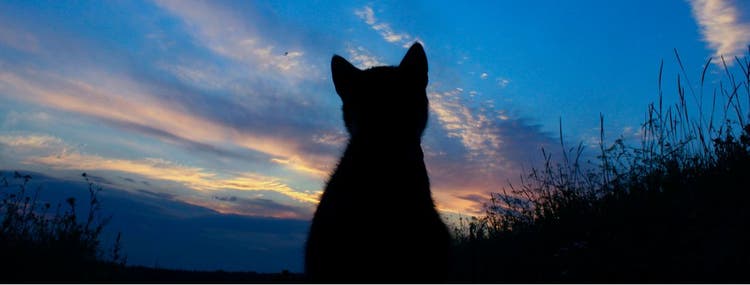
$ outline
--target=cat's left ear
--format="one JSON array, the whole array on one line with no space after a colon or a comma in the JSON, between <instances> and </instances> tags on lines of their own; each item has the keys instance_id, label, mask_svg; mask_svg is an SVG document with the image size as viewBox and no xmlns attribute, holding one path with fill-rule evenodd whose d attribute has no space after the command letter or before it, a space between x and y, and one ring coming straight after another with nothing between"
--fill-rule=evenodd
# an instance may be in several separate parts
<instances>
[{"instance_id":1,"label":"cat's left ear","mask_svg":"<svg viewBox=\"0 0 750 285\"><path fill-rule=\"evenodd\" d=\"M356 83L355 79L361 71L342 57L334 54L331 61L331 65L332 77L335 89L343 101L346 101L352 94Z\"/></svg>"},{"instance_id":2,"label":"cat's left ear","mask_svg":"<svg viewBox=\"0 0 750 285\"><path fill-rule=\"evenodd\" d=\"M428 69L427 58L424 49L420 43L416 42L409 49L399 65L399 69L404 71L411 76L413 76L415 80L424 87L426 87L428 82Z\"/></svg>"}]
</instances>

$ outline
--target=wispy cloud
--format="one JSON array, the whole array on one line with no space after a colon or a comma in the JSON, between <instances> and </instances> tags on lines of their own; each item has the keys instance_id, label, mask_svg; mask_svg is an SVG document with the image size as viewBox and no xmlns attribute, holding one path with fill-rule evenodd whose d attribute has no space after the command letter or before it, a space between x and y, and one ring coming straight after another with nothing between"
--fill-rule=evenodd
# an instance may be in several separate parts
<instances>
[{"instance_id":1,"label":"wispy cloud","mask_svg":"<svg viewBox=\"0 0 750 285\"><path fill-rule=\"evenodd\" d=\"M285 77L291 76L296 79L309 78L315 71L312 65L306 62L304 57L305 52L298 47L289 47L281 48L271 39L263 37L258 31L258 27L243 21L241 16L237 12L213 2L157 0L157 5L177 16L186 24L186 29L197 41L218 54L243 63L254 68L260 68L264 70L277 72Z\"/></svg>"},{"instance_id":2,"label":"wispy cloud","mask_svg":"<svg viewBox=\"0 0 750 285\"><path fill-rule=\"evenodd\" d=\"M88 155L76 152L68 152L57 155L30 157L26 158L22 163L37 165L43 165L58 169L82 171L112 171L137 175L153 180L178 183L193 190L204 192L204 195L210 196L212 192L229 190L257 192L262 191L271 191L311 206L317 204L319 192L299 191L282 182L278 178L252 173L221 174L201 168L182 165L162 159L154 158L148 158L137 160L108 158L95 155ZM243 209L233 209L219 203L200 203L209 199L205 196L194 197L193 195L174 195L176 200L207 207L220 212L225 213L264 215L271 216L270 212L263 213L255 212L249 212ZM290 216L285 214L278 217L308 218L304 216Z\"/></svg>"},{"instance_id":3,"label":"wispy cloud","mask_svg":"<svg viewBox=\"0 0 750 285\"><path fill-rule=\"evenodd\" d=\"M374 10L370 6L366 6L361 9L354 10L355 15L361 19L374 30L378 32L382 37L385 40L390 43L405 44L409 42L413 37L407 33L400 33L394 31L389 23L385 23L380 21L376 18Z\"/></svg>"},{"instance_id":4,"label":"wispy cloud","mask_svg":"<svg viewBox=\"0 0 750 285\"><path fill-rule=\"evenodd\" d=\"M220 90L225 89L229 84L232 78L222 77L222 72L208 64L202 63L165 63L157 63L156 67L173 75L179 80L207 90Z\"/></svg>"},{"instance_id":5,"label":"wispy cloud","mask_svg":"<svg viewBox=\"0 0 750 285\"><path fill-rule=\"evenodd\" d=\"M42 105L113 122L120 126L141 126L136 128L128 128L132 131L157 130L159 132L149 131L149 135L162 134L169 139L177 138L206 145L212 145L229 143L264 153L276 158L273 162L285 165L294 170L299 170L303 173L323 177L335 159L331 156L302 153L297 143L287 138L238 130L229 126L175 108L173 103L147 93L127 92L131 90L143 90L142 86L121 78L100 78L99 83L107 82L105 87L90 83L37 72L23 76L7 72L0 72L0 89L19 99L31 101Z\"/></svg>"},{"instance_id":6,"label":"wispy cloud","mask_svg":"<svg viewBox=\"0 0 750 285\"><path fill-rule=\"evenodd\" d=\"M699 25L705 41L714 52L714 56L722 56L729 57L738 56L744 53L750 43L750 22L745 22L741 21L741 12L731 0L690 0L693 14ZM733 61L729 59L728 63L731 64ZM743 15L749 18L750 15Z\"/></svg>"},{"instance_id":7,"label":"wispy cloud","mask_svg":"<svg viewBox=\"0 0 750 285\"><path fill-rule=\"evenodd\" d=\"M471 214L481 214L482 204L476 197L484 196L488 197L488 193L498 191L512 181L516 182L523 168L529 166L540 157L540 150L543 146L549 153L557 153L553 147L556 143L549 135L541 131L541 126L533 124L506 111L496 109L491 102L474 102L479 98L465 94L463 89L455 88L448 91L435 91L429 92L431 110L438 122L439 129L428 129L425 144L425 157L430 175L433 194L439 207L448 212ZM438 131L444 132L444 139L433 133ZM455 147L453 140L459 144Z\"/></svg>"},{"instance_id":8,"label":"wispy cloud","mask_svg":"<svg viewBox=\"0 0 750 285\"><path fill-rule=\"evenodd\" d=\"M210 200L193 200L188 202L191 204L209 208L223 214L231 214L255 216L269 216L277 218L308 219L312 216L312 207L298 207L282 204L268 198L257 197L249 198L230 195L226 196L216 195Z\"/></svg>"},{"instance_id":9,"label":"wispy cloud","mask_svg":"<svg viewBox=\"0 0 750 285\"><path fill-rule=\"evenodd\" d=\"M496 78L497 85L503 88L507 87L510 82L511 82L510 79L505 78L501 77Z\"/></svg>"},{"instance_id":10,"label":"wispy cloud","mask_svg":"<svg viewBox=\"0 0 750 285\"><path fill-rule=\"evenodd\" d=\"M370 67L387 65L381 61L378 57L374 56L368 51L363 47L359 46L355 48L353 47L348 48L347 52L349 56L349 60L356 66L361 69L370 68Z\"/></svg>"},{"instance_id":11,"label":"wispy cloud","mask_svg":"<svg viewBox=\"0 0 750 285\"><path fill-rule=\"evenodd\" d=\"M487 158L493 158L502 141L499 136L491 131L490 127L490 121L495 118L488 117L484 114L477 113L465 106L460 102L459 97L463 93L463 89L456 89L446 92L433 92L428 95L433 99L430 106L440 122L441 126L446 130L449 137L455 137L460 139L464 147L469 150L470 156L474 158L482 157Z\"/></svg>"},{"instance_id":12,"label":"wispy cloud","mask_svg":"<svg viewBox=\"0 0 750 285\"><path fill-rule=\"evenodd\" d=\"M84 171L113 171L137 175L151 179L178 183L184 186L197 191L213 191L226 190L249 191L272 191L283 195L301 202L313 204L318 202L318 192L301 191L294 189L277 178L249 172L226 174L221 174L198 167L193 167L158 158L130 159L112 158L87 154L75 151L60 139L49 135L0 135L0 144L10 148L14 151L28 149L39 151L43 155L29 156L22 161L26 164L47 166L57 169Z\"/></svg>"},{"instance_id":13,"label":"wispy cloud","mask_svg":"<svg viewBox=\"0 0 750 285\"><path fill-rule=\"evenodd\" d=\"M64 144L62 140L56 137L48 135L0 135L0 143L12 148L17 149L28 149L32 150L37 149L47 149L49 148L63 146Z\"/></svg>"},{"instance_id":14,"label":"wispy cloud","mask_svg":"<svg viewBox=\"0 0 750 285\"><path fill-rule=\"evenodd\" d=\"M46 112L38 111L33 112L28 110L21 112L14 110L12 110L6 114L6 115L0 126L7 129L16 127L21 124L26 123L47 124L52 122L52 116Z\"/></svg>"}]
</instances>

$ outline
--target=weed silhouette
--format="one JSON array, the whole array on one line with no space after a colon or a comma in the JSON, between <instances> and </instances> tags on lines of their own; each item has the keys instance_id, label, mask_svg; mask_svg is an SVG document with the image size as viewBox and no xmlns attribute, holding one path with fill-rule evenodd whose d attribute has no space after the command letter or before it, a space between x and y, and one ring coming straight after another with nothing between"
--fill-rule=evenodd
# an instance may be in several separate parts
<instances>
[{"instance_id":1,"label":"weed silhouette","mask_svg":"<svg viewBox=\"0 0 750 285\"><path fill-rule=\"evenodd\" d=\"M0 259L5 261L0 268L0 280L4 282L77 282L107 281L125 265L126 257L122 254L121 237L119 232L110 253L102 246L100 236L110 217L102 216L98 194L102 189L93 183L86 173L81 174L88 185L89 198L87 214L83 220L78 216L76 199L72 197L66 199L65 204L59 203L55 206L49 203L38 200L40 188L31 194L27 184L32 180L32 175L16 172L10 177L0 176Z\"/></svg>"},{"instance_id":2,"label":"weed silhouette","mask_svg":"<svg viewBox=\"0 0 750 285\"><path fill-rule=\"evenodd\" d=\"M332 59L331 68L335 88L343 103L343 118L350 137L347 147L335 171L329 180L313 219L306 246L305 269L307 277L314 282L440 282L448 267L450 240L450 234L434 207L421 147L421 137L428 121L428 101L425 89L427 85L427 59L422 46L416 42L408 51L399 66L376 67L365 70L358 69L337 54Z\"/></svg>"},{"instance_id":3,"label":"weed silhouette","mask_svg":"<svg viewBox=\"0 0 750 285\"><path fill-rule=\"evenodd\" d=\"M750 195L750 127L748 113L741 109L750 97L750 57L735 58L738 68L730 69L722 57L725 77L713 87L714 103L709 113L702 111L701 100L695 100L699 106L689 106L690 98L703 98L704 76L712 61L706 62L698 91L694 91L676 50L675 55L683 75L677 81L678 102L671 106L662 103L661 67L659 73L659 102L649 106L642 129L640 145L632 146L617 138L611 146L604 146L603 117L600 118L601 138L600 153L593 168L584 167L582 159L583 145L568 150L561 139L563 158L554 162L549 154L544 153L545 164L530 171L520 183L493 194L486 206L486 215L469 221L456 231L457 279L462 282L509 283L747 283L750 279L746 273L750 262L750 209L747 205Z\"/></svg>"}]
</instances>

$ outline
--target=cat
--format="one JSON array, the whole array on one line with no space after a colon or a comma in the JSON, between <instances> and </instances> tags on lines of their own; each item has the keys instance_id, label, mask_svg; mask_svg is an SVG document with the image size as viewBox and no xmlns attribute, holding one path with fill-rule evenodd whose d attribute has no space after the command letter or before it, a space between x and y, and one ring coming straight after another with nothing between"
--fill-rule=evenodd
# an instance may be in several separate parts
<instances>
[{"instance_id":1,"label":"cat","mask_svg":"<svg viewBox=\"0 0 750 285\"><path fill-rule=\"evenodd\" d=\"M398 66L383 66L360 70L339 55L334 55L331 62L332 77L335 89L343 103L343 118L350 139L336 169L329 179L313 218L305 248L305 273L311 282L360 282L390 283L395 282L442 282L449 267L450 234L435 208L431 195L428 175L423 158L421 138L428 121L428 100L425 89L428 83L427 57L421 44L415 43L410 48Z\"/></svg>"}]
</instances>

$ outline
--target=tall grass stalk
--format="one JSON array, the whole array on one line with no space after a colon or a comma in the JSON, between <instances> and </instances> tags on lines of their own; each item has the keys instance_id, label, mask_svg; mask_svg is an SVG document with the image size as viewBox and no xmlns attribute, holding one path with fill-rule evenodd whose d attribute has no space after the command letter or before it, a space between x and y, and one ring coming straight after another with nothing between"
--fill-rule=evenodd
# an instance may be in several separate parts
<instances>
[{"instance_id":1,"label":"tall grass stalk","mask_svg":"<svg viewBox=\"0 0 750 285\"><path fill-rule=\"evenodd\" d=\"M707 86L706 74L713 60L706 61L697 86L692 84L677 50L675 56L680 72L676 78L676 103L670 106L664 105L662 84L664 62L660 64L658 74L658 101L648 105L638 145L627 144L621 136L609 144L605 143L604 116L600 114L600 146L593 167L582 165L584 150L582 143L569 149L562 138L562 123L560 127L561 158L556 160L542 148L543 164L527 172L516 185L509 185L492 194L485 206L485 215L474 218L456 230L457 278L461 281L508 282L746 282L750 280L743 272L750 264L750 211L745 204L749 197L747 186L750 182L750 119L742 101L750 102L750 64L748 57L734 58L735 67L730 67L724 57L720 57L723 76L718 83ZM710 112L704 112L703 99L707 87L712 95Z\"/></svg>"}]
</instances>

